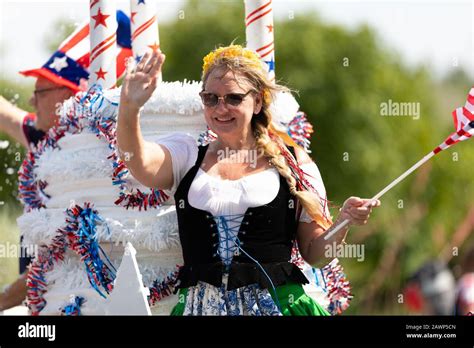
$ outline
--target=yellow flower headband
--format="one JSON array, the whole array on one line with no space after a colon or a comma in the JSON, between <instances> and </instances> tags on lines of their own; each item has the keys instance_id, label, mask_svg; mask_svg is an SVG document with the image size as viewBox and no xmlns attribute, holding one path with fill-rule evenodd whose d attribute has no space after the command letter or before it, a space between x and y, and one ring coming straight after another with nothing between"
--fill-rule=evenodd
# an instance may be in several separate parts
<instances>
[{"instance_id":1,"label":"yellow flower headband","mask_svg":"<svg viewBox=\"0 0 474 348\"><path fill-rule=\"evenodd\" d=\"M220 47L212 51L203 58L203 75L206 75L211 66L215 64L216 60L223 58L227 58L240 57L246 58L252 67L260 69L264 71L260 57L257 53L249 49L245 48L240 45L231 45L224 47ZM271 93L267 90L263 90L263 96L268 105L271 101Z\"/></svg>"}]
</instances>

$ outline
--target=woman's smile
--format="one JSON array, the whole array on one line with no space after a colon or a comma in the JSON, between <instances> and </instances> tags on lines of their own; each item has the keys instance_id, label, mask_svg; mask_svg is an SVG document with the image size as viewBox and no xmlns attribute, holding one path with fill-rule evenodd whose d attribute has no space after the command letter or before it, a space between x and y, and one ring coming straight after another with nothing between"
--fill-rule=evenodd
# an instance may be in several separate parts
<instances>
[{"instance_id":1,"label":"woman's smile","mask_svg":"<svg viewBox=\"0 0 474 348\"><path fill-rule=\"evenodd\" d=\"M219 117L214 117L214 121L215 120L220 124L230 124L234 122L235 121L235 117L231 117L217 116Z\"/></svg>"}]
</instances>

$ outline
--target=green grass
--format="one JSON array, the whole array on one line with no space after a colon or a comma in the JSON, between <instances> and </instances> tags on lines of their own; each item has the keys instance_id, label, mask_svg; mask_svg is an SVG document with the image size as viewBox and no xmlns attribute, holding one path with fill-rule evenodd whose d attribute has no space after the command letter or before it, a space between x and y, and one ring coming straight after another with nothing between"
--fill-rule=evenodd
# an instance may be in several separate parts
<instances>
[{"instance_id":1,"label":"green grass","mask_svg":"<svg viewBox=\"0 0 474 348\"><path fill-rule=\"evenodd\" d=\"M19 230L17 226L16 219L21 213L21 210L9 207L8 205L0 205L0 243L2 246L13 245L18 245L19 241ZM18 276L18 258L14 257L0 257L0 288L8 284L15 280Z\"/></svg>"}]
</instances>

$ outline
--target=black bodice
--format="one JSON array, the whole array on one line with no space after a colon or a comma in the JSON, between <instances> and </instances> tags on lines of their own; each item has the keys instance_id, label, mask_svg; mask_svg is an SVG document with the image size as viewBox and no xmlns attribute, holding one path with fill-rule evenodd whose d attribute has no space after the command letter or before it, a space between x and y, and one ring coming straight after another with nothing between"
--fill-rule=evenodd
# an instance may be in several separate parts
<instances>
[{"instance_id":1,"label":"black bodice","mask_svg":"<svg viewBox=\"0 0 474 348\"><path fill-rule=\"evenodd\" d=\"M289 262L293 243L296 235L297 224L296 217L296 199L290 192L286 181L280 174L280 186L277 196L269 203L259 207L247 208L237 235L242 251L235 254L229 267L223 264L218 253L219 237L215 217L209 212L192 207L188 200L188 193L192 183L206 153L208 146L200 146L196 164L189 170L180 183L174 196L176 204L180 238L183 252L184 264L178 276L178 288L184 288L194 285L201 281L217 286L222 285L222 274L229 273L227 290L229 290L256 283L265 289L271 285L269 276L274 286L289 283L307 283L307 279L296 265ZM265 269L264 273L255 260Z\"/></svg>"}]
</instances>

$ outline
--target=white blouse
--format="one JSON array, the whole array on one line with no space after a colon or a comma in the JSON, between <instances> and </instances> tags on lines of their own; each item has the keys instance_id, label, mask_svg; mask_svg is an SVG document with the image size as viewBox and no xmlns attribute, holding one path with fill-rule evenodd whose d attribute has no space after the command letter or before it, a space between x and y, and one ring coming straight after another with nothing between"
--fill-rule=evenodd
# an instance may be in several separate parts
<instances>
[{"instance_id":1,"label":"white blouse","mask_svg":"<svg viewBox=\"0 0 474 348\"><path fill-rule=\"evenodd\" d=\"M188 201L195 208L208 211L215 216L243 214L248 207L255 207L270 203L276 196L279 190L279 173L274 167L261 172L245 176L237 180L225 180L209 175L201 169L198 170L188 193ZM195 140L191 135L183 133L173 133L156 141L167 148L171 154L174 178L172 189L165 191L172 196L175 192L180 182L188 171L196 163L198 152L198 147ZM328 208L324 202L326 198L326 191L317 164L311 162L299 166L307 174L306 178L318 192L326 209L326 214L330 215ZM303 208L299 221L309 223L313 221Z\"/></svg>"}]
</instances>

